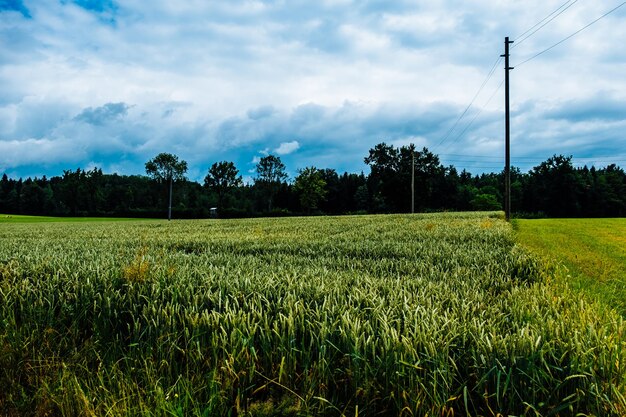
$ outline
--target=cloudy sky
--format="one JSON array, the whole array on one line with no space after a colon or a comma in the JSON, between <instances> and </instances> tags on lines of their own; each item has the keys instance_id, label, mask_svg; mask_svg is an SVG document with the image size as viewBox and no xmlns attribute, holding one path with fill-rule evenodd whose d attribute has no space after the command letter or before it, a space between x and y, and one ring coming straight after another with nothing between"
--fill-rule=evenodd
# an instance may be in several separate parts
<instances>
[{"instance_id":1,"label":"cloudy sky","mask_svg":"<svg viewBox=\"0 0 626 417\"><path fill-rule=\"evenodd\" d=\"M625 2L618 0L432 0L428 1L406 0L179 0L0 0L0 171L14 177L60 175L64 169L101 167L105 173L143 174L145 162L160 152L172 152L189 163L189 178L200 181L213 161L233 160L244 176L252 178L256 160L269 153L281 156L291 175L308 165L351 172L369 171L363 160L370 148L383 141L397 146L412 143L438 153L443 162L478 173L502 170L503 161L503 61L498 61L506 35L517 41L511 48L511 91L513 164L525 171L554 154L573 155L575 164L626 165L626 5L563 43L524 64L527 60Z\"/></svg>"}]
</instances>

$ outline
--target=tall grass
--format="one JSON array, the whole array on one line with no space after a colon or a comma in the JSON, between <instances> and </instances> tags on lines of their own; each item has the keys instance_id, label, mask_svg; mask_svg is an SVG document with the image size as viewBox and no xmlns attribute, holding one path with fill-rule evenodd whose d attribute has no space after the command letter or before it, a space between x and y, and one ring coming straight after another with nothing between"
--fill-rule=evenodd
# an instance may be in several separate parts
<instances>
[{"instance_id":1,"label":"tall grass","mask_svg":"<svg viewBox=\"0 0 626 417\"><path fill-rule=\"evenodd\" d=\"M558 278L558 273L515 245L509 225L497 219L471 214L434 215L208 221L69 224L10 224L0 228L0 401L0 413L7 415L147 415L402 415L625 415L624 324L618 316L578 298Z\"/></svg>"}]
</instances>

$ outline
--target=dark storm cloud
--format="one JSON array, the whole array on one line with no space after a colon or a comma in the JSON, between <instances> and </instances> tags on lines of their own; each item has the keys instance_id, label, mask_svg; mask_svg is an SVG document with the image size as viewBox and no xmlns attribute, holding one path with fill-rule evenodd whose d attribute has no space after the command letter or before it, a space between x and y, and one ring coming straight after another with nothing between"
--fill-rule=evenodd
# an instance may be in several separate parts
<instances>
[{"instance_id":1,"label":"dark storm cloud","mask_svg":"<svg viewBox=\"0 0 626 417\"><path fill-rule=\"evenodd\" d=\"M626 121L626 101L613 98L606 94L600 94L581 100L575 100L562 102L554 109L545 113L547 118L565 120L576 123L588 121L604 121L609 122L622 121Z\"/></svg>"},{"instance_id":2,"label":"dark storm cloud","mask_svg":"<svg viewBox=\"0 0 626 417\"><path fill-rule=\"evenodd\" d=\"M118 120L127 114L129 107L124 103L108 103L100 107L94 108L89 107L85 109L79 114L75 118L76 121L80 121L94 125L101 125Z\"/></svg>"}]
</instances>

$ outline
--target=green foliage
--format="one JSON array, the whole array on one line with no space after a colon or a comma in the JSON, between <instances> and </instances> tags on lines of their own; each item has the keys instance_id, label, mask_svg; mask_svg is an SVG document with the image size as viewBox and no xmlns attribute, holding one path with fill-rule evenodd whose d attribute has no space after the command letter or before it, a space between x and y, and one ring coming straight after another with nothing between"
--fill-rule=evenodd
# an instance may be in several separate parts
<instances>
[{"instance_id":1,"label":"green foliage","mask_svg":"<svg viewBox=\"0 0 626 417\"><path fill-rule=\"evenodd\" d=\"M268 155L261 158L256 167L257 177L255 180L255 185L261 189L267 199L268 205L268 211L272 212L273 204L273 200L279 188L288 177L285 171L285 166L279 157L274 155Z\"/></svg>"},{"instance_id":2,"label":"green foliage","mask_svg":"<svg viewBox=\"0 0 626 417\"><path fill-rule=\"evenodd\" d=\"M368 184L370 189L373 211L394 212L409 212L411 205L411 185L412 171L414 172L415 192L415 201L417 209L451 207L456 193L456 184L449 190L445 178L447 171L441 164L438 157L425 148L420 151L416 151L413 145L396 148L383 142L370 149L369 154L363 161L371 167L371 173L368 179ZM435 192L439 188L439 193Z\"/></svg>"},{"instance_id":3,"label":"green foliage","mask_svg":"<svg viewBox=\"0 0 626 417\"><path fill-rule=\"evenodd\" d=\"M485 211L492 211L499 210L502 208L495 195L491 194L478 194L469 202L474 210Z\"/></svg>"},{"instance_id":4,"label":"green foliage","mask_svg":"<svg viewBox=\"0 0 626 417\"><path fill-rule=\"evenodd\" d=\"M572 156L567 157L560 155L555 155L531 170L531 176L533 184L531 191L536 204L543 207L545 212L549 215L561 217L566 216L570 213L578 213L580 210L579 201L579 197L583 192L583 187L571 162Z\"/></svg>"},{"instance_id":5,"label":"green foliage","mask_svg":"<svg viewBox=\"0 0 626 417\"><path fill-rule=\"evenodd\" d=\"M184 179L184 175L187 170L187 162L183 160L179 161L177 156L167 153L161 153L147 162L145 165L146 173L151 177L161 182L169 181L171 180L176 181Z\"/></svg>"},{"instance_id":6,"label":"green foliage","mask_svg":"<svg viewBox=\"0 0 626 417\"><path fill-rule=\"evenodd\" d=\"M256 180L258 182L272 184L278 184L283 182L287 179L287 175L285 171L285 166L279 157L274 155L268 155L261 158L256 166L257 177Z\"/></svg>"},{"instance_id":7,"label":"green foliage","mask_svg":"<svg viewBox=\"0 0 626 417\"><path fill-rule=\"evenodd\" d=\"M465 170L459 173L453 166L443 167L438 156L424 148L419 152L411 146L396 147L382 143L372 148L365 160L371 167L369 175L353 173L338 174L334 169L318 169L319 175L326 184L324 198L317 201L317 210L327 214L342 214L358 212L409 212L411 208L411 172L414 164L415 211L457 211L498 209L503 204L504 172L473 175ZM167 188L145 176L105 175L99 168L88 170L65 171L61 177L14 180L4 174L0 180L0 212L16 214L78 216L158 217L168 202ZM515 167L511 169L511 196L513 213L519 217L626 217L626 172L615 164L602 168L574 168L571 157L555 155L525 174ZM203 186L180 175L176 187L177 196L173 209L178 218L208 217L208 207L219 206L221 217L245 217L264 216L274 212L299 213L313 202L302 204L300 191L287 182L286 168L278 156L268 155L259 161L254 185L243 184L236 168L232 162L223 161L211 165ZM169 154L163 154L146 164L150 176L162 182L169 176L168 171L186 171L186 163ZM159 170L160 166L178 167Z\"/></svg>"},{"instance_id":8,"label":"green foliage","mask_svg":"<svg viewBox=\"0 0 626 417\"><path fill-rule=\"evenodd\" d=\"M214 190L218 195L218 207L222 210L224 198L228 192L235 188L243 185L242 178L239 173L233 162L223 161L222 162L214 163L209 170L208 173L204 179L204 185Z\"/></svg>"},{"instance_id":9,"label":"green foliage","mask_svg":"<svg viewBox=\"0 0 626 417\"><path fill-rule=\"evenodd\" d=\"M75 171L67 170L63 172L62 182L58 188L58 192L60 199L59 205L66 207L70 215L75 216L82 211L91 211L101 203L102 199L102 189L101 185L103 174L101 170L96 168L86 171L79 168Z\"/></svg>"},{"instance_id":10,"label":"green foliage","mask_svg":"<svg viewBox=\"0 0 626 417\"><path fill-rule=\"evenodd\" d=\"M326 182L322 177L321 171L314 167L308 167L299 171L299 175L296 177L294 185L294 190L299 196L302 207L309 213L318 208L318 204L324 199L327 193L326 186Z\"/></svg>"},{"instance_id":11,"label":"green foliage","mask_svg":"<svg viewBox=\"0 0 626 417\"><path fill-rule=\"evenodd\" d=\"M173 188L171 184L175 181L184 180L184 174L187 170L187 165L186 161L179 161L177 156L167 153L161 153L145 164L146 173L151 177L159 182L169 182L169 188L168 220L171 220Z\"/></svg>"},{"instance_id":12,"label":"green foliage","mask_svg":"<svg viewBox=\"0 0 626 417\"><path fill-rule=\"evenodd\" d=\"M546 265L515 244L510 226L492 214L450 214L430 215L350 216L339 217L169 222L3 224L0 233L0 415L330 415L586 415L619 416L626 413L624 355L626 333L622 319L571 292Z\"/></svg>"}]
</instances>

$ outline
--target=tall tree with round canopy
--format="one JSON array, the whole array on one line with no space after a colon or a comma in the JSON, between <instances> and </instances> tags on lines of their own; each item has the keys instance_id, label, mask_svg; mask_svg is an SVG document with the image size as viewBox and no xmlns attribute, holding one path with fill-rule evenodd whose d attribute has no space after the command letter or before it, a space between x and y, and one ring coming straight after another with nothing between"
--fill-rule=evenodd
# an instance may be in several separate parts
<instances>
[{"instance_id":1,"label":"tall tree with round canopy","mask_svg":"<svg viewBox=\"0 0 626 417\"><path fill-rule=\"evenodd\" d=\"M172 194L173 182L175 181L184 179L184 175L187 170L187 162L183 160L179 160L177 156L167 153L160 153L145 164L146 173L152 178L160 182L169 182L169 193L168 216L168 220L171 220L172 198Z\"/></svg>"}]
</instances>

